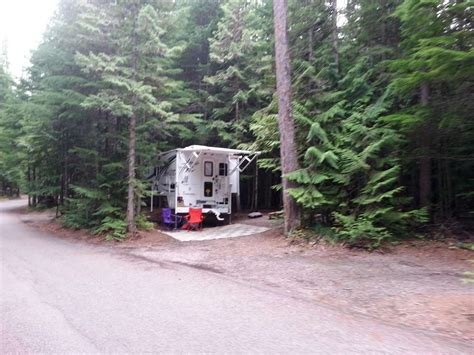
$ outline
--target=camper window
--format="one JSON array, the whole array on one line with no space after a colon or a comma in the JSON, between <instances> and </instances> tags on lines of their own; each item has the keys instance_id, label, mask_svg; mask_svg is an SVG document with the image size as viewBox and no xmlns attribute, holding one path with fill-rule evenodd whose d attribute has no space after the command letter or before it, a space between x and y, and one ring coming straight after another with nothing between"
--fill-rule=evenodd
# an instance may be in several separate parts
<instances>
[{"instance_id":1,"label":"camper window","mask_svg":"<svg viewBox=\"0 0 474 355\"><path fill-rule=\"evenodd\" d=\"M208 176L213 176L213 162L207 161L205 162L204 163L204 175L210 177Z\"/></svg>"},{"instance_id":2,"label":"camper window","mask_svg":"<svg viewBox=\"0 0 474 355\"><path fill-rule=\"evenodd\" d=\"M212 197L213 193L213 186L212 182L204 182L204 196L207 197Z\"/></svg>"},{"instance_id":3,"label":"camper window","mask_svg":"<svg viewBox=\"0 0 474 355\"><path fill-rule=\"evenodd\" d=\"M228 174L228 167L226 163L219 163L219 175L222 176L227 176Z\"/></svg>"}]
</instances>

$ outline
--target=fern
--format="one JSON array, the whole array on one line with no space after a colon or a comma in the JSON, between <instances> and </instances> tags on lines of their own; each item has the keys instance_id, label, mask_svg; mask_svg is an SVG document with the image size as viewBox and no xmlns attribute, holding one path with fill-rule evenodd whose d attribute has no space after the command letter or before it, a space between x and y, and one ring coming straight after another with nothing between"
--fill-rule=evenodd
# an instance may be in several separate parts
<instances>
[{"instance_id":1,"label":"fern","mask_svg":"<svg viewBox=\"0 0 474 355\"><path fill-rule=\"evenodd\" d=\"M342 240L350 246L360 246L372 249L379 247L383 241L391 238L392 234L384 227L376 226L371 218L366 213L359 216L349 215L345 215L335 212L333 214L336 226L332 229L336 233L337 239Z\"/></svg>"},{"instance_id":2,"label":"fern","mask_svg":"<svg viewBox=\"0 0 474 355\"><path fill-rule=\"evenodd\" d=\"M299 186L289 190L290 195L305 209L306 224L315 223L312 216L319 215L324 217L319 223L325 223L332 227L335 238L351 246L377 247L385 240L405 235L407 230L424 221L424 212L417 210L404 210L402 197L403 187L399 185L400 162L395 153L400 141L400 137L382 116L386 114L392 102L389 91L379 99L373 96L374 89L365 84L376 72L367 68L368 63L367 58L362 58L341 82L341 87L348 86L333 96L340 99L338 103L328 102L327 111L314 115L302 105L298 105L299 115L307 118L301 121L307 123L299 129L306 128L305 147L302 163L303 167L297 171L287 174L287 178Z\"/></svg>"},{"instance_id":3,"label":"fern","mask_svg":"<svg viewBox=\"0 0 474 355\"><path fill-rule=\"evenodd\" d=\"M105 216L100 222L99 226L91 230L95 234L104 234L106 239L106 240L113 241L111 240L119 241L123 240L127 235L127 224L124 219L118 219L111 216Z\"/></svg>"}]
</instances>

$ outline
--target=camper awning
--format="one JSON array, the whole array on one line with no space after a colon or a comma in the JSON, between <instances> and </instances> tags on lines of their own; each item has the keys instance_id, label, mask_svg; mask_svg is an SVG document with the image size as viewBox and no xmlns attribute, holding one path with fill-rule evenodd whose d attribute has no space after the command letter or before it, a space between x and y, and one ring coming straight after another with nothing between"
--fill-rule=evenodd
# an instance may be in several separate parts
<instances>
[{"instance_id":1,"label":"camper awning","mask_svg":"<svg viewBox=\"0 0 474 355\"><path fill-rule=\"evenodd\" d=\"M178 148L179 151L192 152L206 152L220 154L227 154L236 155L243 154L247 155L254 154L260 154L260 152L255 152L247 150L242 150L226 148L214 147L199 145L192 145L187 147L179 149Z\"/></svg>"},{"instance_id":2,"label":"camper awning","mask_svg":"<svg viewBox=\"0 0 474 355\"><path fill-rule=\"evenodd\" d=\"M185 169L190 170L197 162L202 154L224 154L229 156L233 156L238 159L238 163L229 173L230 176L237 169L241 172L247 168L262 152L256 151L242 150L236 149L213 147L201 145L192 145L184 148L180 148L160 153L158 156L162 158L169 154L173 154L184 155L184 164L178 172L179 176Z\"/></svg>"},{"instance_id":3,"label":"camper awning","mask_svg":"<svg viewBox=\"0 0 474 355\"><path fill-rule=\"evenodd\" d=\"M158 154L158 156L162 156L173 153L178 151L181 152L206 152L219 154L238 155L258 155L262 152L254 151L244 150L225 148L205 146L203 145L193 145L183 148L179 148L163 152Z\"/></svg>"}]
</instances>

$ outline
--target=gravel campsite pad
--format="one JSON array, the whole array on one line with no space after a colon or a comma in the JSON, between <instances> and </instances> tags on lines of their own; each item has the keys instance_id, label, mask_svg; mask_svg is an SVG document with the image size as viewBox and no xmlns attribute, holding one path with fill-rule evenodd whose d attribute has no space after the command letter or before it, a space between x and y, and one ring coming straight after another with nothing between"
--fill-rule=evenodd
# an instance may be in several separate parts
<instances>
[{"instance_id":1,"label":"gravel campsite pad","mask_svg":"<svg viewBox=\"0 0 474 355\"><path fill-rule=\"evenodd\" d=\"M269 230L269 228L237 223L228 225L211 228L206 228L198 232L182 230L163 231L161 232L179 241L199 241L219 239L230 238L236 238L261 233Z\"/></svg>"}]
</instances>

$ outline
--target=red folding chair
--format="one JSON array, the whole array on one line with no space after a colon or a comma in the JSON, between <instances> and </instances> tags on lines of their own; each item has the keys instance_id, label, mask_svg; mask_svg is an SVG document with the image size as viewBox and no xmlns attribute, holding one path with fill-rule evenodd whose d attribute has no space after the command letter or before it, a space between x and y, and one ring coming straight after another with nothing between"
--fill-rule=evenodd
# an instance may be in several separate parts
<instances>
[{"instance_id":1,"label":"red folding chair","mask_svg":"<svg viewBox=\"0 0 474 355\"><path fill-rule=\"evenodd\" d=\"M203 220L202 209L200 208L189 208L189 213L185 218L187 221L187 227L188 231L193 230L197 230L201 231L202 229L202 224Z\"/></svg>"}]
</instances>

